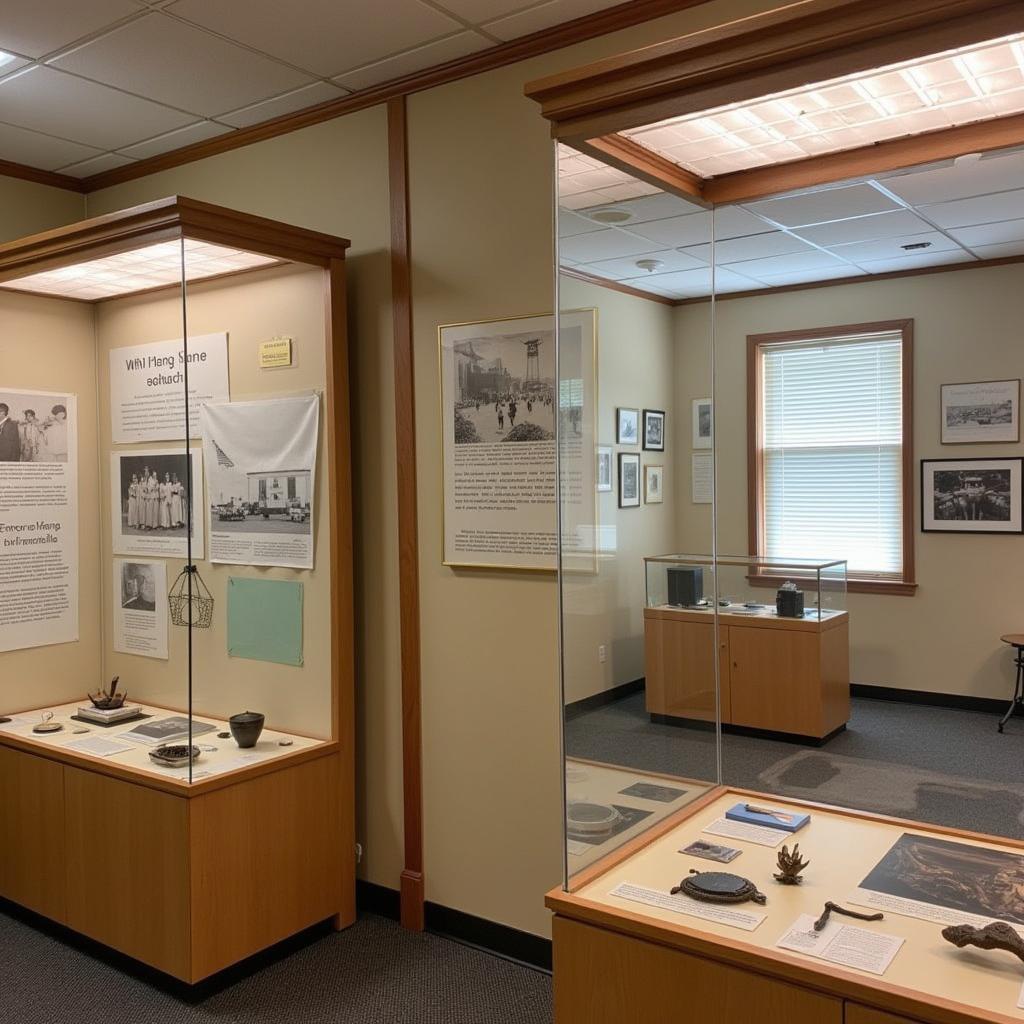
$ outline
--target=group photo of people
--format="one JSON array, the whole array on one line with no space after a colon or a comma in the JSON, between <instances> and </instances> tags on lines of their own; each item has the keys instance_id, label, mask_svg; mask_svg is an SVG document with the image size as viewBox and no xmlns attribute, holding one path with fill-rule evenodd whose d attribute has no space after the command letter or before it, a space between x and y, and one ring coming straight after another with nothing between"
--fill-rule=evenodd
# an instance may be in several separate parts
<instances>
[{"instance_id":1,"label":"group photo of people","mask_svg":"<svg viewBox=\"0 0 1024 1024\"><path fill-rule=\"evenodd\" d=\"M55 401L54 396L15 392L9 393L0 392L0 462L51 463L68 461L68 400Z\"/></svg>"},{"instance_id":2,"label":"group photo of people","mask_svg":"<svg viewBox=\"0 0 1024 1024\"><path fill-rule=\"evenodd\" d=\"M188 495L186 455L182 454L123 456L120 461L121 475L121 503L122 533L135 534L158 532L171 536L185 535Z\"/></svg>"}]
</instances>

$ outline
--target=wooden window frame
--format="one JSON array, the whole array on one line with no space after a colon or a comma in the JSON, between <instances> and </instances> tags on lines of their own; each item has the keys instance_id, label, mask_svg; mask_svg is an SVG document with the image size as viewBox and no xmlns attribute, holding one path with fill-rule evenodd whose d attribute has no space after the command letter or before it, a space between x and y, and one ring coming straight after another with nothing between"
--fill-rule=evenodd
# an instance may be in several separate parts
<instances>
[{"instance_id":1,"label":"wooden window frame","mask_svg":"<svg viewBox=\"0 0 1024 1024\"><path fill-rule=\"evenodd\" d=\"M897 332L901 335L902 363L902 483L903 502L902 523L903 561L901 578L885 579L868 576L849 576L847 584L847 592L913 596L917 589L914 551L915 529L914 511L915 497L913 431L913 319L907 319L748 335L747 340L747 366L748 510L749 552L761 556L765 549L764 511L763 400L762 349L768 345L791 342L796 343L862 334ZM749 577L750 584L758 586L778 586L784 579L769 574L755 573Z\"/></svg>"}]
</instances>

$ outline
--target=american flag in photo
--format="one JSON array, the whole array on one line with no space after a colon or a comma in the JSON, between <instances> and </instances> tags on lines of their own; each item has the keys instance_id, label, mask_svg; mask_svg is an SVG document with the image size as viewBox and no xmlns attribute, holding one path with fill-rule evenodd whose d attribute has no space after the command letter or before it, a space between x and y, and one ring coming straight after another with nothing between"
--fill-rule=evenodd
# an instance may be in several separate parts
<instances>
[{"instance_id":1,"label":"american flag in photo","mask_svg":"<svg viewBox=\"0 0 1024 1024\"><path fill-rule=\"evenodd\" d=\"M216 441L211 438L211 442L216 451L217 461L219 465L225 468L234 468L235 464L217 443Z\"/></svg>"}]
</instances>

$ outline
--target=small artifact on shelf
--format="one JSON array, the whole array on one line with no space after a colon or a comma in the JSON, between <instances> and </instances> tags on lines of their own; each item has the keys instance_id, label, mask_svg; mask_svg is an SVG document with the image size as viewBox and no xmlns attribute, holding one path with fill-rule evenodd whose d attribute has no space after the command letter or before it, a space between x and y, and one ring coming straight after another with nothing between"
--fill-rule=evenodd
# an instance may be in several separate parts
<instances>
[{"instance_id":1,"label":"small artifact on shelf","mask_svg":"<svg viewBox=\"0 0 1024 1024\"><path fill-rule=\"evenodd\" d=\"M803 618L804 613L804 593L797 588L796 584L791 581L787 581L778 589L776 597L776 612L779 617Z\"/></svg>"},{"instance_id":2,"label":"small artifact on shelf","mask_svg":"<svg viewBox=\"0 0 1024 1024\"><path fill-rule=\"evenodd\" d=\"M33 726L32 733L43 734L54 733L63 729L62 723L53 721L54 715L53 711L47 711L42 713L40 722Z\"/></svg>"},{"instance_id":3,"label":"small artifact on shelf","mask_svg":"<svg viewBox=\"0 0 1024 1024\"><path fill-rule=\"evenodd\" d=\"M218 738L222 739L226 739L231 737L231 733L227 731L221 731L216 734Z\"/></svg>"},{"instance_id":4,"label":"small artifact on shelf","mask_svg":"<svg viewBox=\"0 0 1024 1024\"><path fill-rule=\"evenodd\" d=\"M981 928L966 924L948 926L942 930L941 934L944 939L959 948L974 946L983 950L999 949L1012 953L1024 962L1024 938L1009 924L1002 922L993 922Z\"/></svg>"},{"instance_id":5,"label":"small artifact on shelf","mask_svg":"<svg viewBox=\"0 0 1024 1024\"><path fill-rule=\"evenodd\" d=\"M287 747L293 745L293 740L289 739L282 739L278 741L278 745L282 747Z\"/></svg>"},{"instance_id":6,"label":"small artifact on shelf","mask_svg":"<svg viewBox=\"0 0 1024 1024\"><path fill-rule=\"evenodd\" d=\"M578 835L610 835L617 824L623 819L615 807L586 801L573 801L568 804L566 815L566 825L569 832Z\"/></svg>"},{"instance_id":7,"label":"small artifact on shelf","mask_svg":"<svg viewBox=\"0 0 1024 1024\"><path fill-rule=\"evenodd\" d=\"M706 872L691 869L689 876L683 878L681 882L670 890L670 894L675 895L680 893L702 902L735 904L750 901L760 905L766 904L767 898L750 880L734 874L725 872Z\"/></svg>"},{"instance_id":8,"label":"small artifact on shelf","mask_svg":"<svg viewBox=\"0 0 1024 1024\"><path fill-rule=\"evenodd\" d=\"M230 730L239 748L250 748L256 745L264 726L265 716L260 713L247 711L234 715L229 720Z\"/></svg>"},{"instance_id":9,"label":"small artifact on shelf","mask_svg":"<svg viewBox=\"0 0 1024 1024\"><path fill-rule=\"evenodd\" d=\"M211 628L214 600L211 593L199 573L196 565L186 565L173 583L168 595L168 604L171 621L176 625L198 628Z\"/></svg>"},{"instance_id":10,"label":"small artifact on shelf","mask_svg":"<svg viewBox=\"0 0 1024 1024\"><path fill-rule=\"evenodd\" d=\"M190 746L186 744L164 744L148 752L150 758L156 763L170 767L181 767L195 762L200 757L200 750L198 746Z\"/></svg>"},{"instance_id":11,"label":"small artifact on shelf","mask_svg":"<svg viewBox=\"0 0 1024 1024\"><path fill-rule=\"evenodd\" d=\"M10 723L12 720L9 716L0 716L0 724Z\"/></svg>"},{"instance_id":12,"label":"small artifact on shelf","mask_svg":"<svg viewBox=\"0 0 1024 1024\"><path fill-rule=\"evenodd\" d=\"M109 690L100 689L94 693L88 693L88 697L96 709L107 711L118 709L123 707L127 697L127 691L117 692L117 686L120 676L115 676L111 681Z\"/></svg>"},{"instance_id":13,"label":"small artifact on shelf","mask_svg":"<svg viewBox=\"0 0 1024 1024\"><path fill-rule=\"evenodd\" d=\"M777 862L780 871L773 876L780 884L791 885L800 885L804 879L800 875L810 862L801 857L799 851L799 844L795 844L791 852L785 844L778 854Z\"/></svg>"},{"instance_id":14,"label":"small artifact on shelf","mask_svg":"<svg viewBox=\"0 0 1024 1024\"><path fill-rule=\"evenodd\" d=\"M880 912L872 914L867 914L847 909L831 901L826 901L822 915L814 923L813 928L816 933L823 930L827 924L832 912L865 921L876 921L884 919L884 914Z\"/></svg>"}]
</instances>

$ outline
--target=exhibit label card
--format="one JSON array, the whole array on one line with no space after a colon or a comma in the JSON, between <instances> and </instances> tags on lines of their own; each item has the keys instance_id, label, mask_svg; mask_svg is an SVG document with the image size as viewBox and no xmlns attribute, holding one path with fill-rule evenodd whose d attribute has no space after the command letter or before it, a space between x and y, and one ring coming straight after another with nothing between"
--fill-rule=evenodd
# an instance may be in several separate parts
<instances>
[{"instance_id":1,"label":"exhibit label card","mask_svg":"<svg viewBox=\"0 0 1024 1024\"><path fill-rule=\"evenodd\" d=\"M77 396L61 393L16 390L0 386L0 607L0 652L75 641L79 638L78 549Z\"/></svg>"},{"instance_id":2,"label":"exhibit label card","mask_svg":"<svg viewBox=\"0 0 1024 1024\"><path fill-rule=\"evenodd\" d=\"M734 839L745 840L762 846L776 847L791 837L790 833L778 829L747 823L734 821L723 817L714 821L703 829L703 832Z\"/></svg>"},{"instance_id":3,"label":"exhibit label card","mask_svg":"<svg viewBox=\"0 0 1024 1024\"><path fill-rule=\"evenodd\" d=\"M739 908L734 906L704 903L693 899L680 893L675 895L625 882L610 891L608 895L631 901L712 921L753 932L767 917L767 912Z\"/></svg>"},{"instance_id":4,"label":"exhibit label card","mask_svg":"<svg viewBox=\"0 0 1024 1024\"><path fill-rule=\"evenodd\" d=\"M815 918L811 915L801 915L794 924L776 943L777 947L806 954L829 962L883 976L905 941L903 937L884 934L832 920L819 932L814 931Z\"/></svg>"},{"instance_id":5,"label":"exhibit label card","mask_svg":"<svg viewBox=\"0 0 1024 1024\"><path fill-rule=\"evenodd\" d=\"M117 348L110 351L110 394L112 442L117 444L185 439L185 377L187 365L189 433L194 439L199 436L199 409L206 402L223 402L229 400L227 333L221 333L188 337L187 344L181 339Z\"/></svg>"},{"instance_id":6,"label":"exhibit label card","mask_svg":"<svg viewBox=\"0 0 1024 1024\"><path fill-rule=\"evenodd\" d=\"M118 652L162 659L168 659L168 606L165 562L115 560L113 564L113 648Z\"/></svg>"}]
</instances>

